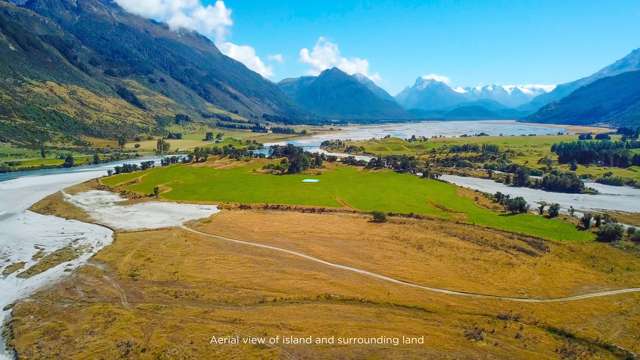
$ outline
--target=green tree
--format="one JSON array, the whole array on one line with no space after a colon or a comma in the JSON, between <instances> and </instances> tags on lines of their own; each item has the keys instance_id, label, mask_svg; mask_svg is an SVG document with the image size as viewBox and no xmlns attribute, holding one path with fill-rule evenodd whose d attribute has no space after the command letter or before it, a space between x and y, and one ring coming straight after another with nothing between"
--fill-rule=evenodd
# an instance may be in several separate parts
<instances>
[{"instance_id":1,"label":"green tree","mask_svg":"<svg viewBox=\"0 0 640 360\"><path fill-rule=\"evenodd\" d=\"M561 192L574 193L579 193L583 191L585 187L581 179L577 177L575 173L567 172L569 173L562 173L554 172L544 176L540 185L542 189L549 191Z\"/></svg>"},{"instance_id":2,"label":"green tree","mask_svg":"<svg viewBox=\"0 0 640 360\"><path fill-rule=\"evenodd\" d=\"M119 135L117 138L118 146L121 148L119 149L123 149L126 144L127 141L126 136L122 135Z\"/></svg>"},{"instance_id":3,"label":"green tree","mask_svg":"<svg viewBox=\"0 0 640 360\"><path fill-rule=\"evenodd\" d=\"M529 211L529 206L525 200L521 197L517 197L510 199L506 200L505 206L507 211L508 211L513 214L525 213Z\"/></svg>"},{"instance_id":4,"label":"green tree","mask_svg":"<svg viewBox=\"0 0 640 360\"><path fill-rule=\"evenodd\" d=\"M207 160L209 155L209 152L207 148L202 147L196 147L193 152L192 155L194 158L195 162L203 162Z\"/></svg>"},{"instance_id":5,"label":"green tree","mask_svg":"<svg viewBox=\"0 0 640 360\"><path fill-rule=\"evenodd\" d=\"M64 160L63 167L68 168L73 167L75 163L73 156L70 154L66 156Z\"/></svg>"},{"instance_id":6,"label":"green tree","mask_svg":"<svg viewBox=\"0 0 640 360\"><path fill-rule=\"evenodd\" d=\"M597 214L594 216L595 226L595 227L599 228L602 224L603 220L603 218L601 214Z\"/></svg>"},{"instance_id":7,"label":"green tree","mask_svg":"<svg viewBox=\"0 0 640 360\"><path fill-rule=\"evenodd\" d=\"M576 160L572 160L570 163L570 170L572 171L576 171L578 168L578 164Z\"/></svg>"},{"instance_id":8,"label":"green tree","mask_svg":"<svg viewBox=\"0 0 640 360\"><path fill-rule=\"evenodd\" d=\"M547 171L551 171L552 170L553 160L547 156L545 156L545 157L539 160L538 163L544 165Z\"/></svg>"},{"instance_id":9,"label":"green tree","mask_svg":"<svg viewBox=\"0 0 640 360\"><path fill-rule=\"evenodd\" d=\"M603 242L613 242L620 241L624 234L624 229L622 225L613 223L608 223L601 226L597 234L597 240Z\"/></svg>"},{"instance_id":10,"label":"green tree","mask_svg":"<svg viewBox=\"0 0 640 360\"><path fill-rule=\"evenodd\" d=\"M559 216L560 205L556 203L553 203L549 208L548 214L549 218L554 218Z\"/></svg>"},{"instance_id":11,"label":"green tree","mask_svg":"<svg viewBox=\"0 0 640 360\"><path fill-rule=\"evenodd\" d=\"M168 142L161 138L160 137L157 141L156 148L156 152L160 154L163 154L169 151L170 147L170 145Z\"/></svg>"},{"instance_id":12,"label":"green tree","mask_svg":"<svg viewBox=\"0 0 640 360\"><path fill-rule=\"evenodd\" d=\"M523 187L528 185L529 181L529 176L530 178L529 172L526 168L520 167L516 169L515 176L513 179L513 184L514 186Z\"/></svg>"},{"instance_id":13,"label":"green tree","mask_svg":"<svg viewBox=\"0 0 640 360\"><path fill-rule=\"evenodd\" d=\"M591 224L593 217L591 213L584 213L581 219L580 220L580 225L583 230L587 230L591 228Z\"/></svg>"}]
</instances>

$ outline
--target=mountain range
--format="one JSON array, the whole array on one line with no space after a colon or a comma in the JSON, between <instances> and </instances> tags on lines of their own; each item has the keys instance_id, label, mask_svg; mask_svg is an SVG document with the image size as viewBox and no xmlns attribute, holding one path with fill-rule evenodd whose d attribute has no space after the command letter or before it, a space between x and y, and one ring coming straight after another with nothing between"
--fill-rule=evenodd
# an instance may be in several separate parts
<instances>
[{"instance_id":1,"label":"mountain range","mask_svg":"<svg viewBox=\"0 0 640 360\"><path fill-rule=\"evenodd\" d=\"M173 31L166 25L127 13L112 0L28 0L21 7L4 0L0 0L0 94L0 140L18 142L49 141L56 139L80 141L83 136L112 137L124 134L152 133L171 121L179 113L191 119L212 122L223 121L257 122L267 118L287 123L314 121L312 117L297 108L276 85L250 70L240 63L222 54L209 39L190 31Z\"/></svg>"},{"instance_id":2,"label":"mountain range","mask_svg":"<svg viewBox=\"0 0 640 360\"><path fill-rule=\"evenodd\" d=\"M316 76L307 76L282 80L278 85L282 91L304 110L314 113L329 119L369 121L376 120L398 120L407 119L412 116L406 111L385 91L365 76L359 74L349 75L337 68L331 68Z\"/></svg>"},{"instance_id":3,"label":"mountain range","mask_svg":"<svg viewBox=\"0 0 640 360\"><path fill-rule=\"evenodd\" d=\"M396 96L398 102L416 116L425 118L446 119L495 119L506 118L549 123L591 125L596 124L618 126L637 126L640 122L640 107L638 103L640 91L636 73L640 70L640 49L636 49L621 59L589 76L553 87L540 85L510 86L491 85L479 87L453 88L440 79L429 77L418 78L413 86L408 87Z\"/></svg>"},{"instance_id":4,"label":"mountain range","mask_svg":"<svg viewBox=\"0 0 640 360\"><path fill-rule=\"evenodd\" d=\"M431 77L419 77L413 86L406 88L395 97L404 108L430 111L450 109L459 105L488 100L499 104L506 108L515 108L531 101L536 97L553 90L553 86L537 85L490 85L471 87L460 87L452 88L443 80Z\"/></svg>"},{"instance_id":5,"label":"mountain range","mask_svg":"<svg viewBox=\"0 0 640 360\"><path fill-rule=\"evenodd\" d=\"M211 40L194 32L172 29L165 24L130 14L111 0L37 0L15 1L0 0L0 141L28 144L57 141L84 144L91 138L133 137L142 134L159 134L169 124L186 119L215 125L251 127L257 123L318 123L336 120L355 122L371 122L424 119L522 119L528 121L626 126L639 123L637 73L640 69L640 49L591 75L556 87L537 85L492 85L473 87L453 87L436 77L422 77L394 97L362 74L350 75L336 68L326 70L318 75L283 80L275 84L221 53Z\"/></svg>"}]
</instances>

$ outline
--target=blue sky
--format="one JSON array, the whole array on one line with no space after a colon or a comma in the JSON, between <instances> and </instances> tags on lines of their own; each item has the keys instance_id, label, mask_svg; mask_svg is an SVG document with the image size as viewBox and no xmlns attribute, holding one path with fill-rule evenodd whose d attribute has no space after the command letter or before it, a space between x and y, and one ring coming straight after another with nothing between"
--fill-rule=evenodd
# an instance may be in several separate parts
<instances>
[{"instance_id":1,"label":"blue sky","mask_svg":"<svg viewBox=\"0 0 640 360\"><path fill-rule=\"evenodd\" d=\"M256 1L227 0L221 5L229 11L232 24L226 24L224 39L216 42L223 51L241 60L256 61L257 70L274 81L315 72L328 64L327 57L349 69L363 69L383 87L393 94L413 83L419 75L438 74L448 77L454 86L468 86L493 83L502 84L555 84L573 80L590 74L618 59L640 46L640 0L593 1L563 0L428 1L300 0ZM307 59L301 59L300 53L303 48L309 49ZM320 37L324 38L317 53L312 52ZM203 5L216 5L214 0L203 0ZM339 47L339 56L335 51L335 46ZM161 0L167 2L184 0Z\"/></svg>"}]
</instances>

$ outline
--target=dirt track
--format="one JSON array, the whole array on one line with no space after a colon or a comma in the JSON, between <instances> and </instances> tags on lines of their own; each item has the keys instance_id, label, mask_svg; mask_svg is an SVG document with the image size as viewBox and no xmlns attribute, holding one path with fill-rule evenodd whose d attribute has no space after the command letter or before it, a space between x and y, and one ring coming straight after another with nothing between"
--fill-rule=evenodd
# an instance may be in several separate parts
<instances>
[{"instance_id":1,"label":"dirt track","mask_svg":"<svg viewBox=\"0 0 640 360\"><path fill-rule=\"evenodd\" d=\"M629 293L640 292L640 288L628 288L575 295L566 297L552 298L539 298L511 297L452 290L448 289L429 287L393 278L376 273L344 265L333 263L302 253L273 246L240 240L225 237L198 231L184 226L180 227L185 230L206 237L238 244L267 249L291 255L338 269L353 272L376 279L401 285L421 289L428 291L447 295L458 296L480 299L490 299L515 302L532 303L551 303L577 301L586 299L611 296Z\"/></svg>"}]
</instances>

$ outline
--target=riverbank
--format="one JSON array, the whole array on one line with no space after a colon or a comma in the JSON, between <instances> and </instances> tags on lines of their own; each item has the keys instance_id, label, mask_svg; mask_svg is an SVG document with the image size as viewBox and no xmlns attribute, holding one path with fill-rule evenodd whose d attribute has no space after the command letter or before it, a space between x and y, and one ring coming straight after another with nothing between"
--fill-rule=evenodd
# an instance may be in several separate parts
<instances>
[{"instance_id":1,"label":"riverbank","mask_svg":"<svg viewBox=\"0 0 640 360\"><path fill-rule=\"evenodd\" d=\"M78 221L68 221L62 218L41 215L27 209L46 197L70 186L106 175L108 170L122 162L114 163L80 167L0 174L0 242L0 262L3 274L0 278L0 300L3 319L7 316L13 302L57 281L67 275L85 261L98 249L111 241L111 230ZM13 358L9 355L0 351L0 357ZM140 161L158 160L153 158L135 160ZM17 276L24 272L22 277Z\"/></svg>"},{"instance_id":2,"label":"riverbank","mask_svg":"<svg viewBox=\"0 0 640 360\"><path fill-rule=\"evenodd\" d=\"M511 186L492 180L466 176L443 174L439 179L460 186L490 194L499 192L512 197L522 197L533 207L540 203L551 204L557 203L565 213L571 208L579 212L618 212L632 214L640 214L640 189L625 187L614 187L590 182L586 186L594 188L599 193L595 194L580 194L552 192L524 187ZM626 215L625 219L635 219L635 216Z\"/></svg>"}]
</instances>

